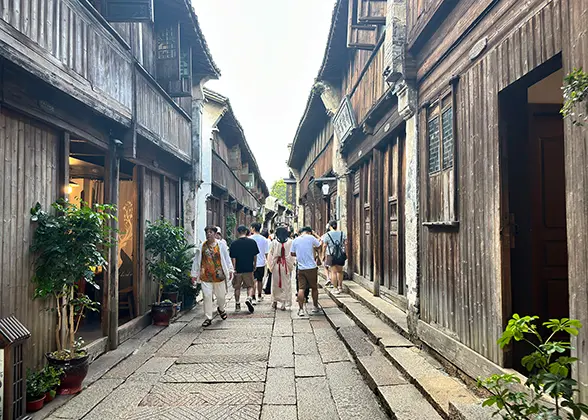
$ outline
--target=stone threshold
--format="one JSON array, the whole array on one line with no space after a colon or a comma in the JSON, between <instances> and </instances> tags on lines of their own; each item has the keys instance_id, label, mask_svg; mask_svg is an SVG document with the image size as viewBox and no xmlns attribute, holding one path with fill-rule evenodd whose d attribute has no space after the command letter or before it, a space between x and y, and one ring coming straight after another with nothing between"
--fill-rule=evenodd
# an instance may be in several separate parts
<instances>
[{"instance_id":1,"label":"stone threshold","mask_svg":"<svg viewBox=\"0 0 588 420\"><path fill-rule=\"evenodd\" d=\"M132 355L140 348L167 328L152 325L151 314L149 312L141 316L136 318L126 323L118 328L119 338L120 342L118 348L108 352L108 342L107 337L103 337L90 343L86 348L90 357L90 364L88 372L83 384L82 392L97 381L110 370L123 361ZM29 414L30 420L40 420L44 419L69 402L76 395L63 395L53 400L50 404L46 405L39 411ZM172 319L170 324L177 322L190 322L186 318L191 318L192 312L197 310L198 306L194 306L191 310L183 311L179 313L176 317ZM200 303L202 299L200 294L196 302Z\"/></svg>"},{"instance_id":2,"label":"stone threshold","mask_svg":"<svg viewBox=\"0 0 588 420\"><path fill-rule=\"evenodd\" d=\"M324 313L350 351L364 377L391 416L395 418L394 410L399 403L397 394L402 394L402 380L395 379L396 372L419 391L424 401L415 400L420 419L436 418L430 414L424 417L427 408L423 403L432 406L439 418L455 420L482 420L491 419L493 410L481 407L482 399L473 393L463 382L447 373L443 366L432 357L409 340L408 327L405 313L394 305L376 297L359 285L352 281L344 281L343 288L345 293L333 295L333 289L324 288L325 281L321 278L320 283L326 293L336 304L339 308L326 308ZM368 355L366 344L349 331L350 327L345 315L347 314L377 351Z\"/></svg>"}]
</instances>

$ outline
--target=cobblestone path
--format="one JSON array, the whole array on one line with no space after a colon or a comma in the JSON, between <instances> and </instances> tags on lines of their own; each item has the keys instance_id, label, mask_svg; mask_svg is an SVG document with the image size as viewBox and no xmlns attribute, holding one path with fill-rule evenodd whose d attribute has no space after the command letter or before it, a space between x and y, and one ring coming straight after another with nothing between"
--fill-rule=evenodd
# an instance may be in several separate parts
<instances>
[{"instance_id":1,"label":"cobblestone path","mask_svg":"<svg viewBox=\"0 0 588 420\"><path fill-rule=\"evenodd\" d=\"M375 420L387 418L374 395L363 380L345 346L322 313L301 320L294 311L274 311L267 300L258 304L252 316L246 310L234 314L234 302L228 301L229 318L225 321L215 318L212 325L204 330L201 326L203 320L202 307L197 308L167 328L163 329L138 348L128 357L106 372L95 382L49 416L49 420L66 419L102 420L121 419L207 419L254 419L309 420L364 419ZM329 298L321 298L325 305L332 303Z\"/></svg>"}]
</instances>

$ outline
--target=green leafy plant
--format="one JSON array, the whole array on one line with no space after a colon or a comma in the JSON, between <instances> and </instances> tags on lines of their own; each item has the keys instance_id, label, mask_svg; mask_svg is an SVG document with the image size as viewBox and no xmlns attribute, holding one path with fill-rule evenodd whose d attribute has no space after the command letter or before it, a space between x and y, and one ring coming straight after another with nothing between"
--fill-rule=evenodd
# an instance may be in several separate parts
<instances>
[{"instance_id":1,"label":"green leafy plant","mask_svg":"<svg viewBox=\"0 0 588 420\"><path fill-rule=\"evenodd\" d=\"M40 373L28 370L27 374L26 383L26 393L28 401L35 401L43 398L46 392L45 386Z\"/></svg>"},{"instance_id":2,"label":"green leafy plant","mask_svg":"<svg viewBox=\"0 0 588 420\"><path fill-rule=\"evenodd\" d=\"M45 392L49 392L53 391L57 389L61 383L61 378L64 373L64 370L50 365L46 365L39 373L39 377L45 391Z\"/></svg>"},{"instance_id":3,"label":"green leafy plant","mask_svg":"<svg viewBox=\"0 0 588 420\"><path fill-rule=\"evenodd\" d=\"M575 400L577 390L577 382L569 377L573 365L578 359L565 355L572 349L570 341L555 341L556 336L564 334L577 336L582 325L580 321L566 318L560 319L552 319L542 324L549 333L547 338L543 337L537 325L538 316L520 316L516 313L509 322L498 343L502 349L513 341L524 341L533 347L534 351L522 358L521 362L529 373L528 378L523 387L519 376L512 374L493 375L485 379L478 379L478 386L486 388L492 395L483 402L483 406L494 406L497 410L493 415L500 415L504 420L540 419L561 420L580 419L583 414L588 414L588 406ZM548 405L546 397L550 397L554 403Z\"/></svg>"},{"instance_id":4,"label":"green leafy plant","mask_svg":"<svg viewBox=\"0 0 588 420\"><path fill-rule=\"evenodd\" d=\"M234 240L235 238L235 232L237 225L237 220L235 214L228 214L226 217L226 240L229 247Z\"/></svg>"},{"instance_id":5,"label":"green leafy plant","mask_svg":"<svg viewBox=\"0 0 588 420\"><path fill-rule=\"evenodd\" d=\"M583 122L588 121L588 73L584 72L582 68L576 68L565 77L563 88L564 104L560 113L565 117L570 117L574 125L583 125Z\"/></svg>"},{"instance_id":6,"label":"green leafy plant","mask_svg":"<svg viewBox=\"0 0 588 420\"><path fill-rule=\"evenodd\" d=\"M163 219L153 223L148 223L145 239L145 246L147 253L147 268L153 280L159 284L157 300L156 304L160 305L167 301L161 302L161 297L165 288L174 288L175 291L188 274L192 264L190 251L193 247L187 243L184 228L176 226Z\"/></svg>"},{"instance_id":7,"label":"green leafy plant","mask_svg":"<svg viewBox=\"0 0 588 420\"><path fill-rule=\"evenodd\" d=\"M110 246L112 230L109 225L110 220L115 219L116 208L111 205L95 205L91 207L82 202L79 207L61 198L52 205L53 213L43 211L39 202L31 210L31 221L37 224L30 250L35 254L35 271L32 281L35 287L34 298L54 300L57 317L55 332L57 351L52 354L55 358L66 360L84 356L84 351L75 348L75 339L81 320L87 310L98 311L99 303L92 301L88 296L78 293L78 284L84 282L99 289L94 280L94 269L107 267L105 255L106 249ZM61 339L61 330L66 331L66 340Z\"/></svg>"}]
</instances>

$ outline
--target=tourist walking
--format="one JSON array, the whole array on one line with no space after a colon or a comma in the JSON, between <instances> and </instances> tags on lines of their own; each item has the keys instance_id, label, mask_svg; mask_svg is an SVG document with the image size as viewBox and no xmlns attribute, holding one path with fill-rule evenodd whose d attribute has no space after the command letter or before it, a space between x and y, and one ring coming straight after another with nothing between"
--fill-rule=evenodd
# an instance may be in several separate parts
<instances>
[{"instance_id":1,"label":"tourist walking","mask_svg":"<svg viewBox=\"0 0 588 420\"><path fill-rule=\"evenodd\" d=\"M252 300L254 296L254 273L256 266L259 250L256 242L252 239L247 237L248 230L246 226L239 226L237 229L238 238L230 245L230 258L235 269L235 273L233 277L233 284L235 299L235 311L237 312L241 310L240 301L240 293L243 286L247 287L247 295L246 304L250 313L254 313L254 308Z\"/></svg>"},{"instance_id":2,"label":"tourist walking","mask_svg":"<svg viewBox=\"0 0 588 420\"><path fill-rule=\"evenodd\" d=\"M225 239L223 238L222 233L222 229L218 226L216 226L216 230L217 230L216 236L217 240L218 240L224 243L227 247L228 249L228 245Z\"/></svg>"},{"instance_id":3,"label":"tourist walking","mask_svg":"<svg viewBox=\"0 0 588 420\"><path fill-rule=\"evenodd\" d=\"M323 246L326 257L325 258L325 265L329 272L331 282L334 288L333 294L338 294L342 292L343 274L343 268L347 260L346 249L346 236L344 232L337 230L338 226L336 221L331 221L328 226L328 231L322 238Z\"/></svg>"},{"instance_id":4,"label":"tourist walking","mask_svg":"<svg viewBox=\"0 0 588 420\"><path fill-rule=\"evenodd\" d=\"M273 273L271 292L272 307L275 308L280 304L280 309L284 310L291 307L292 299L292 294L291 283L292 273L295 269L295 258L291 255L292 241L289 230L285 227L279 227L276 231L276 238L272 241L268 257L268 269Z\"/></svg>"},{"instance_id":5,"label":"tourist walking","mask_svg":"<svg viewBox=\"0 0 588 420\"><path fill-rule=\"evenodd\" d=\"M318 304L318 268L315 256L316 250L321 246L321 242L314 236L311 227L305 227L301 229L301 235L292 242L291 255L297 258L298 276L298 298L299 308L298 315L301 316L307 315L306 309L304 304L305 300L304 292L306 287L310 287L313 303L312 313L316 313L320 312Z\"/></svg>"},{"instance_id":6,"label":"tourist walking","mask_svg":"<svg viewBox=\"0 0 588 420\"><path fill-rule=\"evenodd\" d=\"M267 255L269 251L269 244L267 239L261 235L261 224L257 222L251 224L252 235L251 239L257 243L259 254L257 255L256 268L254 274L255 282L255 286L257 293L257 298L260 302L263 300L263 282L265 275L266 263ZM257 303L255 299L255 293L252 301L254 305Z\"/></svg>"},{"instance_id":7,"label":"tourist walking","mask_svg":"<svg viewBox=\"0 0 588 420\"><path fill-rule=\"evenodd\" d=\"M216 235L217 231L215 226L208 226L205 228L206 240L201 246L196 248L195 256L192 267L191 274L193 284L201 284L204 300L204 306L205 320L202 325L204 327L210 326L212 321L213 313L213 295L216 296L217 304L217 312L223 321L228 317L225 308L227 289L227 281L232 279L233 275L233 267L226 244L216 239Z\"/></svg>"},{"instance_id":8,"label":"tourist walking","mask_svg":"<svg viewBox=\"0 0 588 420\"><path fill-rule=\"evenodd\" d=\"M272 276L272 272L270 268L269 260L266 260L266 273L265 275L263 293L268 296L271 294ZM272 242L274 238L267 229L263 229L261 233L262 236L265 237L268 243L268 255L271 248Z\"/></svg>"}]
</instances>

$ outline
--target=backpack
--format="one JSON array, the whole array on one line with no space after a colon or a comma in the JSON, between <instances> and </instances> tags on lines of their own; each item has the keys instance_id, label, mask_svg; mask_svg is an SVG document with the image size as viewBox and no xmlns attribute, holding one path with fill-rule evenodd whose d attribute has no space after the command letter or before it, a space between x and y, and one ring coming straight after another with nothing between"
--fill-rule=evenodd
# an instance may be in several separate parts
<instances>
[{"instance_id":1,"label":"backpack","mask_svg":"<svg viewBox=\"0 0 588 420\"><path fill-rule=\"evenodd\" d=\"M332 261L333 265L343 266L347 260L347 256L343 249L342 238L343 240L343 235L341 232L339 241L334 240L330 233L327 233L333 245L329 247L331 251Z\"/></svg>"}]
</instances>

